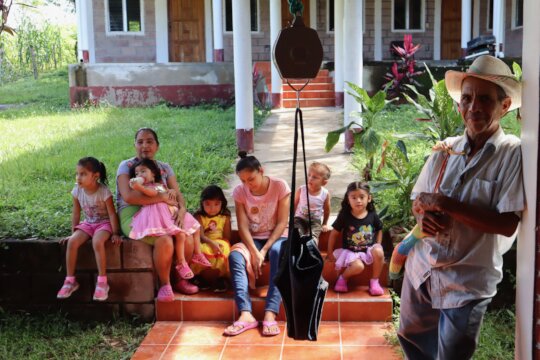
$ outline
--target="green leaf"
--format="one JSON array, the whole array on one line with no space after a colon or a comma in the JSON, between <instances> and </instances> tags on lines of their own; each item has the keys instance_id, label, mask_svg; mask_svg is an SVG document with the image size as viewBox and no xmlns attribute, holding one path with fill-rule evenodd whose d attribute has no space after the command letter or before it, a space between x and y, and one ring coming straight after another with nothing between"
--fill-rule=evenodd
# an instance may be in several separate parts
<instances>
[{"instance_id":1,"label":"green leaf","mask_svg":"<svg viewBox=\"0 0 540 360\"><path fill-rule=\"evenodd\" d=\"M360 144L361 148L365 150L369 157L376 153L380 146L380 137L377 132L370 128L368 128L359 134Z\"/></svg>"},{"instance_id":2,"label":"green leaf","mask_svg":"<svg viewBox=\"0 0 540 360\"><path fill-rule=\"evenodd\" d=\"M328 133L326 138L325 151L329 153L338 142L341 134L345 131L345 128L340 128L342 129L335 130Z\"/></svg>"},{"instance_id":3,"label":"green leaf","mask_svg":"<svg viewBox=\"0 0 540 360\"><path fill-rule=\"evenodd\" d=\"M522 80L522 70L519 64L515 62L514 61L512 65L514 76L518 82Z\"/></svg>"},{"instance_id":4,"label":"green leaf","mask_svg":"<svg viewBox=\"0 0 540 360\"><path fill-rule=\"evenodd\" d=\"M404 156L407 162L409 162L408 154L407 153L407 149L405 144L402 140L398 140L396 144L396 146L401 152Z\"/></svg>"}]
</instances>

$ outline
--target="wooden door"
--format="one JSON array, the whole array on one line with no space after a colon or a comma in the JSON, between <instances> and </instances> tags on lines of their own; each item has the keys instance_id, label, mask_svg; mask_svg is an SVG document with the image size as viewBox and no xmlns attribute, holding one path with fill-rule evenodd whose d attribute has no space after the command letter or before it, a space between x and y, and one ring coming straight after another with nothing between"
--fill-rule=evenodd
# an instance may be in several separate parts
<instances>
[{"instance_id":1,"label":"wooden door","mask_svg":"<svg viewBox=\"0 0 540 360\"><path fill-rule=\"evenodd\" d=\"M205 62L205 52L204 13L204 1L200 0L168 0L169 28L169 61L174 62Z\"/></svg>"},{"instance_id":2,"label":"wooden door","mask_svg":"<svg viewBox=\"0 0 540 360\"><path fill-rule=\"evenodd\" d=\"M461 1L451 0L442 0L441 33L441 59L457 59L461 57Z\"/></svg>"},{"instance_id":3,"label":"wooden door","mask_svg":"<svg viewBox=\"0 0 540 360\"><path fill-rule=\"evenodd\" d=\"M289 25L292 21L293 17L289 10L289 5L287 0L281 0L282 4L281 5L282 24L282 28L283 28ZM304 24L308 27L310 27L310 0L303 0L302 3L304 7L302 15L303 16Z\"/></svg>"}]
</instances>

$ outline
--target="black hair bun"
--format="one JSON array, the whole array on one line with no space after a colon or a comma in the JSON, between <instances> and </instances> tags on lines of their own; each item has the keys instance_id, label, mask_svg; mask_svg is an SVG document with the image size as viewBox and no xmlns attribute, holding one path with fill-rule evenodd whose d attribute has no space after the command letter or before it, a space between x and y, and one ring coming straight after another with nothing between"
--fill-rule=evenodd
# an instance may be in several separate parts
<instances>
[{"instance_id":1,"label":"black hair bun","mask_svg":"<svg viewBox=\"0 0 540 360\"><path fill-rule=\"evenodd\" d=\"M247 157L247 152L243 150L242 150L238 152L238 156L242 159Z\"/></svg>"}]
</instances>

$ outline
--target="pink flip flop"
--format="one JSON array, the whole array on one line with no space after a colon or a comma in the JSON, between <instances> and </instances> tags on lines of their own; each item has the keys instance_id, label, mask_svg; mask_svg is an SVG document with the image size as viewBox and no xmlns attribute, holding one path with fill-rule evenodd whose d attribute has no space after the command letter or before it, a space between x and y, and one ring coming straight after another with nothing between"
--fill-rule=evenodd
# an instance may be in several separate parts
<instances>
[{"instance_id":1,"label":"pink flip flop","mask_svg":"<svg viewBox=\"0 0 540 360\"><path fill-rule=\"evenodd\" d=\"M202 253L198 254L194 254L191 260L192 262L200 265L206 267L211 267L212 265Z\"/></svg>"},{"instance_id":2,"label":"pink flip flop","mask_svg":"<svg viewBox=\"0 0 540 360\"><path fill-rule=\"evenodd\" d=\"M227 329L224 330L223 334L229 336L235 336L240 334L248 330L252 329L257 328L259 324L258 321L249 322L241 321L236 321L232 324L234 328L235 327L242 327L234 331L227 331Z\"/></svg>"},{"instance_id":3,"label":"pink flip flop","mask_svg":"<svg viewBox=\"0 0 540 360\"><path fill-rule=\"evenodd\" d=\"M262 322L263 328L262 335L265 336L275 336L280 334L280 329L276 321L264 321ZM270 329L275 326L277 329L277 331L271 331ZM265 330L266 328L266 332Z\"/></svg>"},{"instance_id":4,"label":"pink flip flop","mask_svg":"<svg viewBox=\"0 0 540 360\"><path fill-rule=\"evenodd\" d=\"M185 279L190 279L194 277L194 275L192 271L188 265L186 264L188 263L182 263L184 264L180 264L176 265L176 269L180 278Z\"/></svg>"}]
</instances>

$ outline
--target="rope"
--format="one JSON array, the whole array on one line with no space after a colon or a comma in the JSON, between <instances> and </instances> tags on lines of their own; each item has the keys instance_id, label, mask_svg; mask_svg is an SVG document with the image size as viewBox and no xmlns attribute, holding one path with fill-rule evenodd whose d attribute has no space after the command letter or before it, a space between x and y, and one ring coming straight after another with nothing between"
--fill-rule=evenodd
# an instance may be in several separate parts
<instances>
[{"instance_id":1,"label":"rope","mask_svg":"<svg viewBox=\"0 0 540 360\"><path fill-rule=\"evenodd\" d=\"M289 6L289 10L291 14L295 17L298 15L302 15L304 7L301 0L288 0Z\"/></svg>"}]
</instances>

